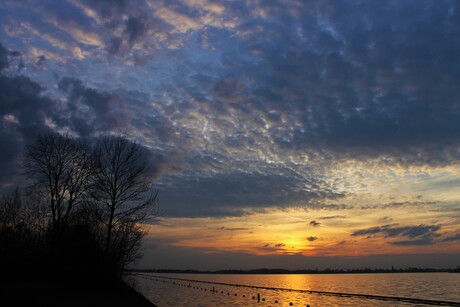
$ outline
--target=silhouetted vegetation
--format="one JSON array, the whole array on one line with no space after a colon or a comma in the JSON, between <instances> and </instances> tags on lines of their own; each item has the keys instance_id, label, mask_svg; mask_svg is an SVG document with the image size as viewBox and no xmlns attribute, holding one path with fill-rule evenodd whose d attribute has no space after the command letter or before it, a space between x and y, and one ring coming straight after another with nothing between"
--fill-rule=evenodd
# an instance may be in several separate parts
<instances>
[{"instance_id":1,"label":"silhouetted vegetation","mask_svg":"<svg viewBox=\"0 0 460 307\"><path fill-rule=\"evenodd\" d=\"M136 259L136 250L138 250L142 232L137 223L145 219L148 214L152 214L152 208L157 198L158 193L146 195L150 187L150 180L145 174L148 167L147 159L143 157L140 146L130 142L124 138L106 136L98 142L95 152L95 166L91 193L92 199L101 205L100 212L101 220L106 228L104 246L106 259L112 271L122 273L128 264Z\"/></svg>"},{"instance_id":2,"label":"silhouetted vegetation","mask_svg":"<svg viewBox=\"0 0 460 307\"><path fill-rule=\"evenodd\" d=\"M43 279L58 281L63 280L77 284L84 281L85 285L91 284L100 288L113 286L139 256L141 240L145 231L139 222L155 215L157 193L149 194L151 180L148 175L148 163L140 145L133 143L122 137L105 136L92 142L79 140L61 134L47 134L39 137L34 145L28 146L25 153L24 166L32 184L23 190L17 188L12 194L4 196L0 201L0 252L1 280L6 280Z\"/></svg>"}]
</instances>

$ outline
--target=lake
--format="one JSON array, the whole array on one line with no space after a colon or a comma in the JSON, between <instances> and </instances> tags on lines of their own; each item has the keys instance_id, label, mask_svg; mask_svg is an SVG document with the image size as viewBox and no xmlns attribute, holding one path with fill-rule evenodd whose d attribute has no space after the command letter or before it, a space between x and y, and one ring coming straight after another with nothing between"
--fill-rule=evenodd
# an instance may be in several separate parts
<instances>
[{"instance_id":1,"label":"lake","mask_svg":"<svg viewBox=\"0 0 460 307\"><path fill-rule=\"evenodd\" d=\"M142 294L159 307L170 306L308 306L428 306L422 303L359 297L349 297L339 296L330 292L407 298L459 302L451 306L460 306L460 273L401 273L379 274L292 274L268 275L186 274L171 274L143 273L134 277L137 288ZM305 293L294 290L305 290L318 291L323 293ZM255 287L292 289L288 290L253 288ZM259 294L260 302L256 301ZM249 287L237 286L233 285L244 285Z\"/></svg>"}]
</instances>

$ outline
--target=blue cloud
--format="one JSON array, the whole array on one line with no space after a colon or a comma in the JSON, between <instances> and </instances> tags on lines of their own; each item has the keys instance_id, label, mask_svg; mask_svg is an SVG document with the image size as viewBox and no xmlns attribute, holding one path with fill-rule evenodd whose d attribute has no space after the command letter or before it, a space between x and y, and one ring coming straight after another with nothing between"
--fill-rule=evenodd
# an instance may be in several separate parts
<instances>
[{"instance_id":1,"label":"blue cloud","mask_svg":"<svg viewBox=\"0 0 460 307\"><path fill-rule=\"evenodd\" d=\"M271 175L260 173L229 173L204 177L194 176L187 177L175 176L163 181L158 187L161 191L161 201L167 204L164 214L168 216L239 216L249 214L253 211L261 211L271 208L304 207L313 201L318 208L329 209L321 205L321 201L326 197L330 199L340 198L344 195L334 193L333 190L328 190L327 186L310 191L298 187L302 182L295 179L278 175ZM332 206L331 210L338 209Z\"/></svg>"},{"instance_id":2,"label":"blue cloud","mask_svg":"<svg viewBox=\"0 0 460 307\"><path fill-rule=\"evenodd\" d=\"M390 244L397 246L418 246L431 245L435 243L435 242L432 237L428 237L424 238L415 240L397 241L391 242Z\"/></svg>"},{"instance_id":3,"label":"blue cloud","mask_svg":"<svg viewBox=\"0 0 460 307\"><path fill-rule=\"evenodd\" d=\"M452 236L447 237L442 240L444 242L449 242L456 241L460 240L460 233L458 233Z\"/></svg>"},{"instance_id":4,"label":"blue cloud","mask_svg":"<svg viewBox=\"0 0 460 307\"><path fill-rule=\"evenodd\" d=\"M324 176L335 160L366 160L385 156L408 164L447 165L460 160L457 148L460 144L460 118L458 81L460 42L460 4L454 1L379 1L375 2L333 1L286 2L280 1L214 1L209 6L171 1L87 1L57 2L34 3L34 11L12 0L0 8L0 39L5 47L0 50L0 67L4 70L2 94L10 93L12 80L30 81L29 101L39 100L31 114L35 114L29 128L25 127L29 104L23 101L14 108L24 130L2 131L8 141L51 126L58 130L69 130L81 136L92 136L104 132L125 132L162 156L159 184L164 190L162 199L170 208L172 215L206 215L245 214L243 208L283 207L304 205L322 207L320 198L338 199L346 194ZM10 48L18 51L25 66L20 72L12 70ZM398 235L409 237L418 230L400 229ZM398 231L393 228L374 230L389 236ZM18 96L23 97L25 88L17 87ZM11 161L21 146L5 160ZM47 114L48 127L42 114ZM184 194L189 202L184 204Z\"/></svg>"},{"instance_id":5,"label":"blue cloud","mask_svg":"<svg viewBox=\"0 0 460 307\"><path fill-rule=\"evenodd\" d=\"M433 244L437 242L435 239L441 235L437 232L441 229L441 225L426 225L422 224L417 226L398 226L398 224L389 224L387 225L373 227L366 229L357 230L352 233L351 236L366 236L371 237L376 235L383 234L385 238L393 238L402 237L410 239L406 240L392 241L388 243L398 246L414 246L429 245Z\"/></svg>"}]
</instances>

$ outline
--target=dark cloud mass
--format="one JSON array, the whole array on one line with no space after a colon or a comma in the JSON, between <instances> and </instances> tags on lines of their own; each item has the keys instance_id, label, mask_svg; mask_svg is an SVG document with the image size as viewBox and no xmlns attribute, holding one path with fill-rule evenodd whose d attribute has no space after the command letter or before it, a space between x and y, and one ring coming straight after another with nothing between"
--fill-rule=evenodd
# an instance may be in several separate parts
<instances>
[{"instance_id":1,"label":"dark cloud mass","mask_svg":"<svg viewBox=\"0 0 460 307\"><path fill-rule=\"evenodd\" d=\"M399 224L391 224L387 225L374 227L368 229L358 230L352 233L352 236L357 236L370 235L374 234L383 233L387 237L405 236L410 238L414 238L420 236L428 234L432 234L442 228L438 225L426 225L410 226L394 227Z\"/></svg>"},{"instance_id":2,"label":"dark cloud mass","mask_svg":"<svg viewBox=\"0 0 460 307\"><path fill-rule=\"evenodd\" d=\"M42 94L43 88L41 85L27 77L23 76L8 76L4 74L0 74L0 117L1 121L0 130L0 142L1 146L0 155L0 189L15 182L15 177L19 175L21 169L20 158L25 145L33 141L40 132L45 132L49 129L45 124L45 118L52 118L56 115L53 108L53 101ZM0 44L0 64L4 70L9 67L9 61L8 56L15 53L15 51L10 51Z\"/></svg>"},{"instance_id":3,"label":"dark cloud mass","mask_svg":"<svg viewBox=\"0 0 460 307\"><path fill-rule=\"evenodd\" d=\"M397 241L391 242L392 245L399 246L415 246L432 245L434 242L432 237L423 237L425 238L415 240L411 240Z\"/></svg>"},{"instance_id":4,"label":"dark cloud mass","mask_svg":"<svg viewBox=\"0 0 460 307\"><path fill-rule=\"evenodd\" d=\"M8 55L9 53L7 49L1 44L0 45L0 71L8 67Z\"/></svg>"},{"instance_id":5,"label":"dark cloud mass","mask_svg":"<svg viewBox=\"0 0 460 307\"><path fill-rule=\"evenodd\" d=\"M443 242L447 242L458 241L460 240L460 233L458 233L452 236L447 237L442 240Z\"/></svg>"},{"instance_id":6,"label":"dark cloud mass","mask_svg":"<svg viewBox=\"0 0 460 307\"><path fill-rule=\"evenodd\" d=\"M400 226L397 224L390 224L388 225L379 226L355 231L350 236L371 236L381 234L383 234L385 238L390 238L405 237L412 240L394 241L390 244L402 246L423 245L434 244L434 239L441 235L437 232L441 229L441 225L429 225L407 226Z\"/></svg>"},{"instance_id":7,"label":"dark cloud mass","mask_svg":"<svg viewBox=\"0 0 460 307\"><path fill-rule=\"evenodd\" d=\"M270 208L279 208L305 206L308 200L313 201L318 201L326 197L334 199L342 196L326 189L327 187L320 191L310 191L295 186L299 184L295 178L288 178L278 175L268 175L260 173L236 173L217 175L199 178L194 177L188 178L173 177L168 179L173 185L158 185L162 192L162 200L168 204L168 210L164 213L170 216L239 216L251 213L251 211L259 211ZM313 221L309 224L314 227L321 224Z\"/></svg>"},{"instance_id":8,"label":"dark cloud mass","mask_svg":"<svg viewBox=\"0 0 460 307\"><path fill-rule=\"evenodd\" d=\"M316 221L312 220L313 221L310 221L309 225L312 227L318 227L322 224Z\"/></svg>"},{"instance_id":9,"label":"dark cloud mass","mask_svg":"<svg viewBox=\"0 0 460 307\"><path fill-rule=\"evenodd\" d=\"M59 81L58 88L63 91L68 95L67 100L67 111L69 115L69 124L73 130L81 136L86 137L91 136L97 133L112 131L120 131L127 130L129 123L129 109L124 106L125 102L123 98L116 94L97 90L92 88L86 87L81 80L67 77Z\"/></svg>"}]
</instances>

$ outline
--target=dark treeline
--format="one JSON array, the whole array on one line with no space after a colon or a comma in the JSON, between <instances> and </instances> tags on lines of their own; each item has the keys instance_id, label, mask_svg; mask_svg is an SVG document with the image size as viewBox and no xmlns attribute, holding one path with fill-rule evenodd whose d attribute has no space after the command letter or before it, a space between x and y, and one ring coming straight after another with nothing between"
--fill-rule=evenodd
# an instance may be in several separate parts
<instances>
[{"instance_id":1,"label":"dark treeline","mask_svg":"<svg viewBox=\"0 0 460 307\"><path fill-rule=\"evenodd\" d=\"M198 274L336 274L381 273L406 273L429 272L439 272L460 273L460 267L452 269L443 269L421 268L414 268L410 267L408 268L394 269L396 268L388 269L373 269L369 268L359 269L326 269L322 270L316 269L292 270L280 269L267 269L241 270L232 269L226 270L207 271L191 270L163 269L134 269L130 271L135 272L162 273Z\"/></svg>"},{"instance_id":2,"label":"dark treeline","mask_svg":"<svg viewBox=\"0 0 460 307\"><path fill-rule=\"evenodd\" d=\"M72 138L68 136L57 134L47 134L39 137L35 143L27 147L24 156L24 168L30 184L26 187L16 189L13 193L3 196L0 201L0 274L2 282L29 279L93 283L101 287L105 284L121 279L129 266L139 257L140 243L145 231L139 222L155 214L157 194L150 192L149 164L144 151L140 145L130 142L124 137L105 136L91 141Z\"/></svg>"}]
</instances>

